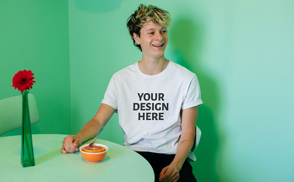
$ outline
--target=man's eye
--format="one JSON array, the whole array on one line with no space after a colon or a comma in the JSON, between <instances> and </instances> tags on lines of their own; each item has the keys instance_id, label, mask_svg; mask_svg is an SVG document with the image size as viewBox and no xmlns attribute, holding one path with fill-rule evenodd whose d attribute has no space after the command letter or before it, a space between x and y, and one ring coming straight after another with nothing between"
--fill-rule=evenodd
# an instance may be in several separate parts
<instances>
[{"instance_id":1,"label":"man's eye","mask_svg":"<svg viewBox=\"0 0 294 182\"><path fill-rule=\"evenodd\" d=\"M163 29L162 33L166 33L168 31L164 30Z\"/></svg>"},{"instance_id":2,"label":"man's eye","mask_svg":"<svg viewBox=\"0 0 294 182\"><path fill-rule=\"evenodd\" d=\"M154 32L150 32L147 34L154 34Z\"/></svg>"}]
</instances>

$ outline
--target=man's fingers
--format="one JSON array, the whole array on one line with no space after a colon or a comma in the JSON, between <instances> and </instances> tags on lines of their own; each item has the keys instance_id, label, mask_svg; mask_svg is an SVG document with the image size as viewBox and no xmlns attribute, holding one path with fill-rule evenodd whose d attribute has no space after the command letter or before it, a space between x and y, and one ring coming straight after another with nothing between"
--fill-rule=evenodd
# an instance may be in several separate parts
<instances>
[{"instance_id":1,"label":"man's fingers","mask_svg":"<svg viewBox=\"0 0 294 182\"><path fill-rule=\"evenodd\" d=\"M167 167L166 167L162 169L160 175L159 176L159 180L165 179L164 178L164 176L167 170Z\"/></svg>"},{"instance_id":2,"label":"man's fingers","mask_svg":"<svg viewBox=\"0 0 294 182\"><path fill-rule=\"evenodd\" d=\"M71 152L70 145L69 147L68 142L64 141L63 142L64 149L68 152Z\"/></svg>"},{"instance_id":3,"label":"man's fingers","mask_svg":"<svg viewBox=\"0 0 294 182\"><path fill-rule=\"evenodd\" d=\"M179 180L180 176L176 171L173 176L173 178L172 176L170 181L175 182L177 182Z\"/></svg>"},{"instance_id":4,"label":"man's fingers","mask_svg":"<svg viewBox=\"0 0 294 182\"><path fill-rule=\"evenodd\" d=\"M160 175L166 174L164 173L167 171L167 167L166 167L162 169Z\"/></svg>"},{"instance_id":5,"label":"man's fingers","mask_svg":"<svg viewBox=\"0 0 294 182\"><path fill-rule=\"evenodd\" d=\"M75 138L74 143L73 141L73 145L75 149L75 151L76 151L80 150L78 149L79 143L80 142L78 138Z\"/></svg>"},{"instance_id":6,"label":"man's fingers","mask_svg":"<svg viewBox=\"0 0 294 182\"><path fill-rule=\"evenodd\" d=\"M75 147L76 151L80 150L79 149L80 142L81 142L79 138L76 137L73 144Z\"/></svg>"},{"instance_id":7,"label":"man's fingers","mask_svg":"<svg viewBox=\"0 0 294 182\"><path fill-rule=\"evenodd\" d=\"M73 146L77 147L78 145L78 141L76 139L73 143Z\"/></svg>"},{"instance_id":8,"label":"man's fingers","mask_svg":"<svg viewBox=\"0 0 294 182\"><path fill-rule=\"evenodd\" d=\"M170 181L171 181L175 182L179 180L180 177L178 169L173 166L171 166L172 172L172 174L170 176Z\"/></svg>"},{"instance_id":9,"label":"man's fingers","mask_svg":"<svg viewBox=\"0 0 294 182\"><path fill-rule=\"evenodd\" d=\"M62 146L61 151L62 153L66 154L67 152L64 147L65 146Z\"/></svg>"},{"instance_id":10,"label":"man's fingers","mask_svg":"<svg viewBox=\"0 0 294 182\"><path fill-rule=\"evenodd\" d=\"M179 180L179 173L177 169L173 166L168 166L164 168L163 168L160 174L160 176L159 180L162 182L175 182Z\"/></svg>"},{"instance_id":11,"label":"man's fingers","mask_svg":"<svg viewBox=\"0 0 294 182\"><path fill-rule=\"evenodd\" d=\"M180 179L178 178L174 180L172 181L175 182L176 182Z\"/></svg>"},{"instance_id":12,"label":"man's fingers","mask_svg":"<svg viewBox=\"0 0 294 182\"><path fill-rule=\"evenodd\" d=\"M65 137L62 143L66 151L67 149L67 152L69 148L67 140L67 136L66 139Z\"/></svg>"},{"instance_id":13,"label":"man's fingers","mask_svg":"<svg viewBox=\"0 0 294 182\"><path fill-rule=\"evenodd\" d=\"M161 171L159 180L168 180L169 177L172 171L171 170L169 167L165 167L165 169L164 167L162 171Z\"/></svg>"},{"instance_id":14,"label":"man's fingers","mask_svg":"<svg viewBox=\"0 0 294 182\"><path fill-rule=\"evenodd\" d=\"M64 137L63 145L66 152L69 153L67 152L73 153L77 151L79 149L73 145L74 140L73 136L69 136L65 138Z\"/></svg>"},{"instance_id":15,"label":"man's fingers","mask_svg":"<svg viewBox=\"0 0 294 182\"><path fill-rule=\"evenodd\" d=\"M167 181L173 181L171 180L173 177L174 173L172 172L174 172L173 169L174 168L169 167L166 173L166 177Z\"/></svg>"}]
</instances>

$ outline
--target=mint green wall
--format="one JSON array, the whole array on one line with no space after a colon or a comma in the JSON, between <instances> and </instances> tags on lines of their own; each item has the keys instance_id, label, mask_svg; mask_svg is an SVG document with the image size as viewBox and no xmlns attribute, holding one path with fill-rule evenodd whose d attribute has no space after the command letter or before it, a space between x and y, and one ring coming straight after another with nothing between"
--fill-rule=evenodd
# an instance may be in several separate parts
<instances>
[{"instance_id":1,"label":"mint green wall","mask_svg":"<svg viewBox=\"0 0 294 182\"><path fill-rule=\"evenodd\" d=\"M196 152L198 159L193 165L195 174L199 181L212 182L247 182L280 181L287 182L294 181L293 171L294 135L292 131L294 127L293 105L294 59L294 11L294 2L287 0L277 1L250 0L246 1L203 1L193 0L172 1L168 0L116 1L78 1L70 0L69 5L70 57L71 62L72 124L74 133L78 132L83 125L94 116L101 102L109 80L113 73L141 59L141 54L132 44L126 28L126 21L128 17L137 7L140 3L157 5L170 11L172 18L172 27L169 33L170 40L166 55L170 59L186 67L198 75L201 87L204 104L199 107L199 117L197 123L203 133L199 147ZM122 133L119 128L117 114L108 123L101 137L115 142L122 143Z\"/></svg>"},{"instance_id":2,"label":"mint green wall","mask_svg":"<svg viewBox=\"0 0 294 182\"><path fill-rule=\"evenodd\" d=\"M20 70L27 69L31 70L35 75L35 83L30 93L34 94L36 98L39 111L40 119L39 123L32 126L32 133L71 133L70 123L71 125L70 114L70 85L69 78L70 74L69 61L68 5L68 1L64 1L52 0L48 1L30 0L25 1L13 0L6 1L0 0L0 83L1 87L0 94L0 100L12 96L20 95L20 92L16 90L12 87L12 79L15 73ZM9 135L20 134L22 130L18 129L6 134Z\"/></svg>"},{"instance_id":3,"label":"mint green wall","mask_svg":"<svg viewBox=\"0 0 294 182\"><path fill-rule=\"evenodd\" d=\"M109 81L113 73L141 59L141 53L133 46L126 28L126 19L137 7L141 3L157 5L170 11L172 18L172 28L169 32L170 38L166 54L167 58L181 64L197 74L200 82L204 104L199 107L199 115L197 123L203 133L200 144L196 152L198 158L196 163L192 163L198 181L213 182L233 182L294 181L293 171L294 135L292 131L294 124L293 108L294 54L294 24L293 1L285 0L266 1L262 0L212 1L185 0L179 1L161 0L137 1L131 0L93 1L72 0L68 1L0 1L0 83L1 87L0 99L21 94L11 87L11 79L18 70L30 69L35 73L36 83L31 91L36 97L40 114L40 122L33 126L33 133L77 133L81 128L97 111ZM101 138L119 143L123 142L123 135L119 127L116 113L101 134ZM8 134L19 134L19 129Z\"/></svg>"}]
</instances>

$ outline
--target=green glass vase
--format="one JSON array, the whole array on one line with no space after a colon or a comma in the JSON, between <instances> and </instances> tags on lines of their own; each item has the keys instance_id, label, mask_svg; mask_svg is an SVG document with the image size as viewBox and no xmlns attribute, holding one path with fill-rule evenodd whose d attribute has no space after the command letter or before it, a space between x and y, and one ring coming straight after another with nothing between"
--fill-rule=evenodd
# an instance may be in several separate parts
<instances>
[{"instance_id":1,"label":"green glass vase","mask_svg":"<svg viewBox=\"0 0 294 182\"><path fill-rule=\"evenodd\" d=\"M21 162L23 167L25 167L34 166L35 164L34 154L33 150L33 146L31 130L31 124L29 110L28 93L30 92L26 91L22 93L22 132L21 151Z\"/></svg>"}]
</instances>

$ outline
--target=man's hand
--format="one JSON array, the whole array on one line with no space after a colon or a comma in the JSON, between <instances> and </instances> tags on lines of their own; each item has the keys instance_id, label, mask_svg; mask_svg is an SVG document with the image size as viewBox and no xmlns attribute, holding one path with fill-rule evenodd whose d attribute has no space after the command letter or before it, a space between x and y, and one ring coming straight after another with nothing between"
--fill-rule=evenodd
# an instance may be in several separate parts
<instances>
[{"instance_id":1,"label":"man's hand","mask_svg":"<svg viewBox=\"0 0 294 182\"><path fill-rule=\"evenodd\" d=\"M172 165L170 165L166 167L162 169L162 170L159 176L160 176L159 179L160 182L176 182L178 181L180 177L179 172L181 170L176 167Z\"/></svg>"},{"instance_id":2,"label":"man's hand","mask_svg":"<svg viewBox=\"0 0 294 182\"><path fill-rule=\"evenodd\" d=\"M75 136L69 135L65 138L64 137L63 145L61 149L61 152L65 154L68 153L73 153L78 151L78 146L82 144L82 143L81 139Z\"/></svg>"}]
</instances>

